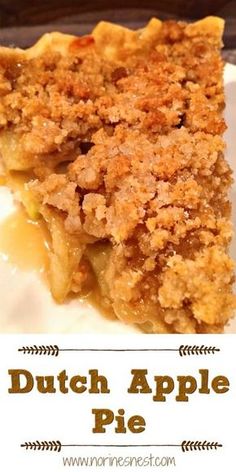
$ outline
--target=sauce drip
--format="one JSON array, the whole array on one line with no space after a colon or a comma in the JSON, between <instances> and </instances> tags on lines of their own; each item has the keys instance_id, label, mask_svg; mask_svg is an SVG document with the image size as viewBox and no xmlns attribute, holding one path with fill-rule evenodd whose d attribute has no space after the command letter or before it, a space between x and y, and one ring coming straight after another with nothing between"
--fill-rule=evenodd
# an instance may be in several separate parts
<instances>
[{"instance_id":1,"label":"sauce drip","mask_svg":"<svg viewBox=\"0 0 236 472\"><path fill-rule=\"evenodd\" d=\"M0 259L7 261L22 270L32 270L42 274L46 274L48 270L49 259L48 255L49 247L49 235L45 224L41 221L33 221L29 219L23 209L19 209L3 221L0 225Z\"/></svg>"}]
</instances>

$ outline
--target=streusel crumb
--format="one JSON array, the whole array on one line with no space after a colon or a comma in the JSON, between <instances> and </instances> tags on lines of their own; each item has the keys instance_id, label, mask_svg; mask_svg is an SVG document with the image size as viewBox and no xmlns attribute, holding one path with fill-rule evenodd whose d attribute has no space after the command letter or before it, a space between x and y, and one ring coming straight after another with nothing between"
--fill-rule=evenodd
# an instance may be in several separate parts
<instances>
[{"instance_id":1,"label":"streusel crumb","mask_svg":"<svg viewBox=\"0 0 236 472\"><path fill-rule=\"evenodd\" d=\"M93 271L97 278L104 304L113 309L117 317L127 323L136 323L148 332L211 333L221 332L233 313L235 298L232 293L233 264L227 252L232 235L228 191L232 181L232 173L224 157L224 143L222 135L226 128L222 113L224 98L222 77L223 63L220 57L221 35L217 28L208 28L207 23L188 25L182 22L166 21L147 40L144 32L125 40L120 29L116 36L124 40L114 53L114 44L109 55L108 46L111 37L106 36L106 50L101 48L98 33L84 38L73 39L66 55L52 49L30 59L18 51L14 55L0 54L0 102L1 150L8 169L29 170L33 178L29 186L43 216L47 209L63 222L65 233L84 247L81 261L72 267L67 292L82 290L86 271ZM6 150L10 141L12 154Z\"/></svg>"}]
</instances>

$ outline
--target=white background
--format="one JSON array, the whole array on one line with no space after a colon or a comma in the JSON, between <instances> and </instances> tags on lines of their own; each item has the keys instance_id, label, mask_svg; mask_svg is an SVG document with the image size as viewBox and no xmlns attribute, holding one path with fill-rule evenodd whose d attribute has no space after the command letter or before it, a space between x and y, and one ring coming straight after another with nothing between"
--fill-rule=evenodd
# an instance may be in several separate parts
<instances>
[{"instance_id":1,"label":"white background","mask_svg":"<svg viewBox=\"0 0 236 472\"><path fill-rule=\"evenodd\" d=\"M164 468L181 472L195 472L208 470L234 472L236 468L235 443L236 405L236 335L187 336L173 335L119 335L115 336L77 335L0 335L0 414L1 422L0 435L0 470L6 472L36 472L44 470L48 472L61 472L67 470L62 463L62 456L117 455L141 455L176 456L176 467ZM154 389L154 375L169 375L176 379L177 375L192 375L199 379L198 369L209 369L211 379L217 375L224 375L230 379L230 391L223 395L218 395L213 392L209 395L192 394L188 403L176 403L175 399L176 391L168 396L166 403L153 402L151 394L127 394L132 377L130 371L135 368L148 369L149 386ZM61 393L42 395L35 389L29 394L13 395L7 394L11 383L7 369L27 369L34 375L56 375L66 368L68 376L77 375L87 375L89 369L98 369L100 374L105 375L109 381L110 394L104 395L70 393L65 395ZM19 447L22 442L37 440L59 440L63 443L114 444L178 444L184 440L215 441L223 443L224 447L216 451L183 453L180 448L150 449L141 448L111 449L107 448L65 449L60 453L52 452L30 452ZM63 348L135 348L177 348L182 344L194 345L195 343L221 347L221 352L214 355L180 357L178 353L132 352L60 353L58 357L29 356L17 352L18 348L24 345L56 344ZM92 434L93 422L92 408L108 408L115 411L124 407L128 417L135 414L143 415L147 424L145 432L138 434L115 434L112 426L108 426L107 434Z\"/></svg>"}]
</instances>

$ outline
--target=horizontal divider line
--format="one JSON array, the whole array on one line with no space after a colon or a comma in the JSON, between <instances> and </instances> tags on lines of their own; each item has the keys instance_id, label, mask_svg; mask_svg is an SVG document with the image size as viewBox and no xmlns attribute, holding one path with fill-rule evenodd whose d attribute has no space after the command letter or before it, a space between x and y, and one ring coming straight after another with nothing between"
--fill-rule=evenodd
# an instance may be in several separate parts
<instances>
[{"instance_id":1,"label":"horizontal divider line","mask_svg":"<svg viewBox=\"0 0 236 472\"><path fill-rule=\"evenodd\" d=\"M68 348L68 349L59 348L59 351L62 352L81 352L85 351L92 352L145 352L143 351L148 352L148 351L155 352L165 352L163 351L177 352L180 350L178 349L164 349L166 348L160 349L149 348L131 349L104 349L86 348L72 349Z\"/></svg>"},{"instance_id":2,"label":"horizontal divider line","mask_svg":"<svg viewBox=\"0 0 236 472\"><path fill-rule=\"evenodd\" d=\"M60 452L64 448L81 448L85 447L112 448L129 448L134 447L136 448L141 447L150 448L154 447L159 448L181 448L182 452L203 451L216 450L223 447L223 445L217 442L203 441L195 441L185 440L180 444L62 444L59 440L47 441L37 441L31 442L26 442L20 446L26 450L41 451Z\"/></svg>"},{"instance_id":3,"label":"horizontal divider line","mask_svg":"<svg viewBox=\"0 0 236 472\"><path fill-rule=\"evenodd\" d=\"M62 444L61 447L182 447L182 445L180 444L117 444L119 445L111 444Z\"/></svg>"},{"instance_id":4,"label":"horizontal divider line","mask_svg":"<svg viewBox=\"0 0 236 472\"><path fill-rule=\"evenodd\" d=\"M18 352L22 352L23 354L34 355L45 355L57 357L59 353L92 352L113 352L117 353L140 352L167 352L178 353L182 357L190 356L195 355L213 355L217 352L220 352L220 349L215 346L195 345L183 345L183 344L178 347L172 348L131 348L65 348L61 348L56 344L52 344L48 345L38 345L24 346L18 349Z\"/></svg>"}]
</instances>

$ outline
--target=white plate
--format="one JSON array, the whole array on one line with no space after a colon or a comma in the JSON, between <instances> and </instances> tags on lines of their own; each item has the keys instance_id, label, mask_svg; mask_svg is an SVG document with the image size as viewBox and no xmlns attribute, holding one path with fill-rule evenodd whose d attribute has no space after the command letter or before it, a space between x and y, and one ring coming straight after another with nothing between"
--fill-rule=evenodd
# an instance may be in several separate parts
<instances>
[{"instance_id":1,"label":"white plate","mask_svg":"<svg viewBox=\"0 0 236 472\"><path fill-rule=\"evenodd\" d=\"M139 332L136 328L122 324L118 321L111 321L104 318L98 311L85 301L74 300L62 305L57 305L53 300L47 288L34 272L23 272L13 267L7 262L0 261L0 332L23 333L76 333L132 333ZM236 66L227 64L225 68L226 109L225 114L228 127L225 137L227 144L227 158L236 175ZM8 189L1 187L0 192L0 220L9 215L14 209L13 199ZM234 225L236 229L236 183L232 190L233 211ZM234 238L231 249L232 256L236 260L236 238ZM236 320L226 329L230 333L236 333Z\"/></svg>"}]
</instances>

